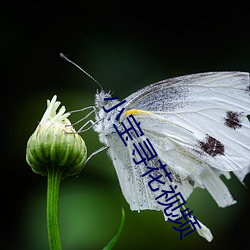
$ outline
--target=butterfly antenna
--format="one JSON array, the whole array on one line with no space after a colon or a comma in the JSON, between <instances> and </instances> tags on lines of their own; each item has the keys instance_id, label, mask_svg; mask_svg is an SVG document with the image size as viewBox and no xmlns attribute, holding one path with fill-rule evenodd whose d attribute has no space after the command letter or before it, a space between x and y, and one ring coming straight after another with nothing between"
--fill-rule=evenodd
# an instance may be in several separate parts
<instances>
[{"instance_id":1,"label":"butterfly antenna","mask_svg":"<svg viewBox=\"0 0 250 250\"><path fill-rule=\"evenodd\" d=\"M96 83L97 83L97 84L101 89L103 92L103 88L101 84L92 76L84 70L78 65L67 57L67 56L62 53L60 53L60 57L62 58L76 67L90 78Z\"/></svg>"}]
</instances>

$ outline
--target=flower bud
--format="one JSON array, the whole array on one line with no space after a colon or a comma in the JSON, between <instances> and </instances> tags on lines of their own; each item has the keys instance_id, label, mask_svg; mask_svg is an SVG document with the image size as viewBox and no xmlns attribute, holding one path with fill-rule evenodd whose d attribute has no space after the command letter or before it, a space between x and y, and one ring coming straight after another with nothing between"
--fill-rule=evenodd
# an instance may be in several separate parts
<instances>
[{"instance_id":1,"label":"flower bud","mask_svg":"<svg viewBox=\"0 0 250 250\"><path fill-rule=\"evenodd\" d=\"M65 177L77 174L83 165L87 157L87 151L85 143L79 134L77 134L70 122L67 118L71 113L65 113L66 109L63 105L57 114L56 112L61 102L56 101L57 96L54 96L51 101L47 100L47 109L44 114L41 121L34 132L29 139L27 144L26 159L27 162L35 173L47 176L49 169L53 168L56 170L62 171L62 177Z\"/></svg>"}]
</instances>

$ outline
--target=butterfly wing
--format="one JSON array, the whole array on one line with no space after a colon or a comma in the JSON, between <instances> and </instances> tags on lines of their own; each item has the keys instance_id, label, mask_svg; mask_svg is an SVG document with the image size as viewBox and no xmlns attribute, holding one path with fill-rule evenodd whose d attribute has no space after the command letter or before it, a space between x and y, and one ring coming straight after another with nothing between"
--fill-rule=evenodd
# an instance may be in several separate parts
<instances>
[{"instance_id":1,"label":"butterfly wing","mask_svg":"<svg viewBox=\"0 0 250 250\"><path fill-rule=\"evenodd\" d=\"M191 75L172 79L164 81L151 85L127 98L129 103L126 106L127 114L133 114L133 110L139 110L148 111L151 113L143 115L143 113L137 112L141 119L145 119L141 126L147 124L146 120L150 119L150 123L157 127L158 124L153 122L158 115L157 123L162 118L169 128L169 136L178 143L215 168L225 171L232 171L242 169L250 165L249 157L250 143L250 124L246 116L250 113L250 101L249 78L247 73L235 72L220 72L218 73L207 73ZM186 141L186 138L178 134L177 130L181 131L191 136L190 141ZM162 131L156 128L160 133Z\"/></svg>"},{"instance_id":2,"label":"butterfly wing","mask_svg":"<svg viewBox=\"0 0 250 250\"><path fill-rule=\"evenodd\" d=\"M165 172L160 168L158 173L149 170L160 166L160 165L156 158L148 162L147 163L147 167L142 164L137 164L132 160L137 158L134 153L134 148L133 143L136 139L136 143L143 143L146 139L145 135L137 139L135 135L133 135L133 140L126 142L127 146L125 146L119 136L113 135L108 138L110 145L108 152L113 162L119 181L123 194L125 198L130 205L131 210L137 210L137 211L149 209L150 210L163 210L163 207L156 202L155 198L161 194L161 190L156 181L155 184L152 178L157 178L158 174L161 174L161 180L160 181L167 185L171 185L171 180L164 178ZM192 192L192 188L186 186L183 195L184 200ZM174 180L175 185L180 180L178 175L170 177ZM177 184L175 189L179 191L183 189L180 188L178 190ZM174 214L178 214L180 210L176 210Z\"/></svg>"},{"instance_id":3,"label":"butterfly wing","mask_svg":"<svg viewBox=\"0 0 250 250\"><path fill-rule=\"evenodd\" d=\"M250 165L249 154L250 156L250 124L246 116L250 113L249 79L247 73L235 72L218 72L192 75L170 79L150 85L126 98L127 102L125 116L132 114L140 124L142 130L149 139L159 156L170 168L175 175L179 177L179 189L181 189L185 197L189 196L195 186L205 187L217 202L219 206L223 207L234 203L233 198L224 183L220 180L219 175L224 174L228 178L230 177L227 171L233 171L241 181L249 171Z\"/></svg>"},{"instance_id":4,"label":"butterfly wing","mask_svg":"<svg viewBox=\"0 0 250 250\"><path fill-rule=\"evenodd\" d=\"M184 199L187 199L195 187L206 188L220 207L225 207L235 202L228 189L219 176L224 175L229 179L231 170L242 181L250 169L250 123L247 118L250 113L250 95L249 74L240 72L213 72L208 73L190 75L166 80L150 85L138 91L126 98L126 104L107 115L102 109L103 99L114 100L110 95L103 92L97 93L96 104L100 110L97 116L97 122L94 128L99 134L100 141L109 146L108 152L115 167L123 194L129 204L131 209L140 211L145 209L162 210L166 220L173 210L168 209L167 213L157 200L163 195L160 187L175 187L175 193L181 193ZM167 178L163 169L159 167L159 163L155 158L147 162L147 167L142 164L136 164L134 160L136 159L134 142L143 144L147 138L150 141L160 160L171 174L172 182ZM132 140L128 140L126 146L114 130L113 123L117 124L119 131L124 129L120 123L126 121L130 115L133 115L145 135L138 137L132 132ZM209 230L203 224L198 233L210 241L212 236ZM124 106L125 112L120 116L119 125L114 118L119 114ZM108 109L118 104L116 100L104 106ZM173 214L180 216L178 208ZM158 167L158 172L149 170ZM161 182L154 181L161 179Z\"/></svg>"},{"instance_id":5,"label":"butterfly wing","mask_svg":"<svg viewBox=\"0 0 250 250\"><path fill-rule=\"evenodd\" d=\"M156 204L152 195L153 195L147 187L147 183L145 178L142 178L142 175L144 172L141 166L134 163L132 159L132 149L130 141L126 147L118 135L113 135L108 138L110 145L108 152L113 162L119 181L123 194L125 198L130 205L131 210L136 210L138 211L146 209L158 210Z\"/></svg>"}]
</instances>

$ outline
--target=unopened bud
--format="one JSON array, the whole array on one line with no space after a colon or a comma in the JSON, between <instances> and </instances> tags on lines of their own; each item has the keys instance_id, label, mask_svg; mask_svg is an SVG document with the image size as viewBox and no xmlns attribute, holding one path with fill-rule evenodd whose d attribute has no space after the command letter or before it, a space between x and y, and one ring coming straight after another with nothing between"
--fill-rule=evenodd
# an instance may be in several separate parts
<instances>
[{"instance_id":1,"label":"unopened bud","mask_svg":"<svg viewBox=\"0 0 250 250\"><path fill-rule=\"evenodd\" d=\"M59 170L63 172L61 177L65 177L77 174L86 160L87 156L87 149L83 140L79 134L77 134L67 117L71 114L69 113L65 113L66 109L63 105L57 113L56 112L61 102L56 101L57 96L54 96L51 101L47 100L47 109L44 114L41 121L34 132L28 140L27 147L26 158L27 162L35 173L47 176L49 168L59 168Z\"/></svg>"}]
</instances>

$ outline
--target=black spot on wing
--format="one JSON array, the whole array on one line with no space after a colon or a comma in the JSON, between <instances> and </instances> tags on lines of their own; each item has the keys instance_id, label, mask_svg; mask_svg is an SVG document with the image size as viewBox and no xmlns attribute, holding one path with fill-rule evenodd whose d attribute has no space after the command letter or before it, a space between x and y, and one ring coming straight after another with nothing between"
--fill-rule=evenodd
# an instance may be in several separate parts
<instances>
[{"instance_id":1,"label":"black spot on wing","mask_svg":"<svg viewBox=\"0 0 250 250\"><path fill-rule=\"evenodd\" d=\"M195 181L190 177L187 178L187 179L189 183L192 187L194 187Z\"/></svg>"},{"instance_id":2,"label":"black spot on wing","mask_svg":"<svg viewBox=\"0 0 250 250\"><path fill-rule=\"evenodd\" d=\"M214 157L217 155L224 155L224 150L225 152L224 146L221 142L212 137L208 135L207 136L204 141L199 141L199 145L202 150L211 156Z\"/></svg>"},{"instance_id":3,"label":"black spot on wing","mask_svg":"<svg viewBox=\"0 0 250 250\"><path fill-rule=\"evenodd\" d=\"M226 118L224 118L224 124L230 128L234 129L238 129L238 128L242 127L241 122L242 113L230 111L227 111Z\"/></svg>"},{"instance_id":4,"label":"black spot on wing","mask_svg":"<svg viewBox=\"0 0 250 250\"><path fill-rule=\"evenodd\" d=\"M246 91L246 92L250 94L250 85L248 85Z\"/></svg>"}]
</instances>

